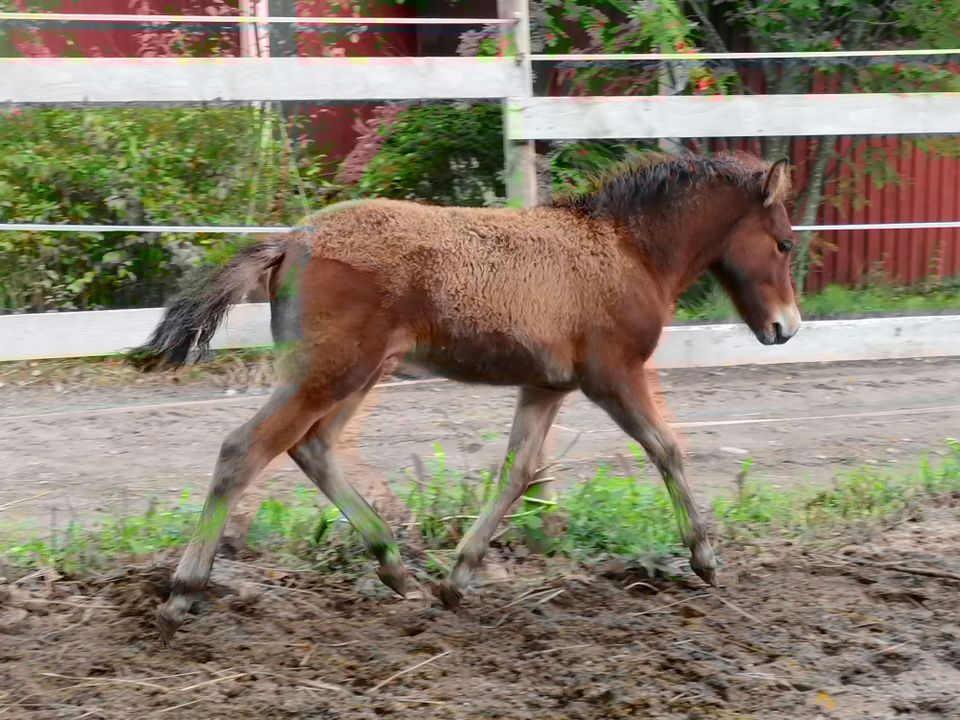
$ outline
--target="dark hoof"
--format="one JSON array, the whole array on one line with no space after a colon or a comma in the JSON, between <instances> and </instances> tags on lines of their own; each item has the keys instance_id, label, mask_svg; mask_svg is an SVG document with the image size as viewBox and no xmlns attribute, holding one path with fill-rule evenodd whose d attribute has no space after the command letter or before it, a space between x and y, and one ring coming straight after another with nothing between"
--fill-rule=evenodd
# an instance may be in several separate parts
<instances>
[{"instance_id":1,"label":"dark hoof","mask_svg":"<svg viewBox=\"0 0 960 720\"><path fill-rule=\"evenodd\" d=\"M156 625L161 640L166 647L170 647L174 636L182 623L182 620L178 620L171 617L166 614L164 608L160 607L157 612Z\"/></svg>"},{"instance_id":2,"label":"dark hoof","mask_svg":"<svg viewBox=\"0 0 960 720\"><path fill-rule=\"evenodd\" d=\"M224 538L219 544L217 550L217 556L229 560L234 560L238 558L239 554L239 550L237 546L233 541Z\"/></svg>"},{"instance_id":3,"label":"dark hoof","mask_svg":"<svg viewBox=\"0 0 960 720\"><path fill-rule=\"evenodd\" d=\"M161 639L165 645L169 646L176 632L186 619L198 596L190 594L177 594L176 589L168 600L157 608L156 625Z\"/></svg>"},{"instance_id":4,"label":"dark hoof","mask_svg":"<svg viewBox=\"0 0 960 720\"><path fill-rule=\"evenodd\" d=\"M697 576L698 576L709 585L719 590L718 574L716 568L702 567L691 564L691 567Z\"/></svg>"},{"instance_id":5,"label":"dark hoof","mask_svg":"<svg viewBox=\"0 0 960 720\"><path fill-rule=\"evenodd\" d=\"M450 610L455 610L459 608L463 595L462 591L447 580L444 580L433 587L434 594L437 596L445 607Z\"/></svg>"},{"instance_id":6,"label":"dark hoof","mask_svg":"<svg viewBox=\"0 0 960 720\"><path fill-rule=\"evenodd\" d=\"M379 567L376 572L382 583L393 590L401 597L406 597L406 573L404 567L402 565L393 567Z\"/></svg>"}]
</instances>

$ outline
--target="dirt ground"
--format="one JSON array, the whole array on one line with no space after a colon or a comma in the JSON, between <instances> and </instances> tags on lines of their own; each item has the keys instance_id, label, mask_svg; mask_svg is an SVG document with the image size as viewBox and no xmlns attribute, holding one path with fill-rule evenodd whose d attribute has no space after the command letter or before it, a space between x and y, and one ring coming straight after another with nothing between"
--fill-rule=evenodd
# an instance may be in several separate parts
<instances>
[{"instance_id":1,"label":"dirt ground","mask_svg":"<svg viewBox=\"0 0 960 720\"><path fill-rule=\"evenodd\" d=\"M172 503L189 486L198 498L204 494L222 438L250 417L265 399L264 372L256 366L191 370L178 375L138 375L115 365L19 365L0 369L0 519L6 527L27 522L43 531L65 527L69 519L91 522L106 514L142 512L151 498ZM946 438L960 436L960 361L944 359L660 371L660 384L672 417L683 437L689 474L702 498L731 490L745 458L753 460L753 472L775 484L820 483L861 465L916 467L920 454L943 451ZM414 453L428 460L437 441L443 445L453 470L473 471L496 464L504 451L515 397L512 389L413 381L378 388L351 429L348 477L369 473L395 483L405 479ZM602 412L576 393L566 403L548 440L548 458L568 451L554 473L564 484L591 477L599 464L629 456L627 439ZM273 492L282 494L308 482L287 457L274 462L259 482L277 481Z\"/></svg>"},{"instance_id":2,"label":"dirt ground","mask_svg":"<svg viewBox=\"0 0 960 720\"><path fill-rule=\"evenodd\" d=\"M723 587L713 592L692 576L667 582L610 560L587 569L529 559L504 547L494 550L486 571L456 614L441 609L429 594L404 601L389 595L372 577L326 576L271 567L269 558L245 557L246 562L217 562L209 601L201 604L168 649L158 643L152 617L172 560L120 569L105 577L81 579L29 576L0 585L0 719L160 718L207 719L329 718L333 719L628 718L766 720L819 718L939 720L960 717L960 630L956 618L960 573L960 502L959 498L876 528L847 533L812 548L771 541L721 546Z\"/></svg>"},{"instance_id":3,"label":"dirt ground","mask_svg":"<svg viewBox=\"0 0 960 720\"><path fill-rule=\"evenodd\" d=\"M530 557L513 548L497 546L459 613L446 612L425 592L403 601L388 594L369 569L358 577L287 570L267 556L217 561L208 600L199 604L170 649L159 644L152 618L177 553L97 577L25 576L0 566L0 658L0 718L230 718L639 718L749 720L789 718L960 718L960 630L956 618L960 573L960 498L869 531L862 528L814 547L775 541L720 545L723 588L708 590L680 564L682 579L666 582L612 560L589 568ZM107 513L141 511L150 496L170 501L187 485L202 493L223 435L250 416L263 399L262 379L250 370L142 378L106 366L59 368L26 365L0 371L0 521L61 527L72 517L88 523ZM703 498L730 489L745 457L774 484L821 482L860 464L914 467L921 453L941 449L960 421L960 363L947 359L660 372L661 387L684 440L690 472ZM425 457L441 442L454 469L476 470L500 459L512 412L513 391L416 381L382 387L351 435L355 473L374 472L397 482L415 454ZM626 455L627 441L598 410L576 395L567 404L551 437L550 454L567 453L556 473L566 484L591 475L598 464ZM267 473L281 493L304 481L292 464L280 459Z\"/></svg>"}]
</instances>

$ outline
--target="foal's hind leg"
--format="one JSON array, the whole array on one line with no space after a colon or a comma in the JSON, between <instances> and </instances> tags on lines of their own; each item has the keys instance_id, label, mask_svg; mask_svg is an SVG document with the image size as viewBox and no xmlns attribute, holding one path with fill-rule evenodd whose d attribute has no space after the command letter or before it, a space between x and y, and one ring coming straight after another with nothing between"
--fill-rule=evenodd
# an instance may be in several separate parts
<instances>
[{"instance_id":1,"label":"foal's hind leg","mask_svg":"<svg viewBox=\"0 0 960 720\"><path fill-rule=\"evenodd\" d=\"M158 608L157 623L162 639L167 643L185 619L190 608L209 579L218 542L231 507L237 496L272 459L292 446L331 404L332 400L323 405L288 386L277 390L262 409L249 421L229 434L222 445L211 484L196 531L185 551L174 575L170 598Z\"/></svg>"},{"instance_id":2,"label":"foal's hind leg","mask_svg":"<svg viewBox=\"0 0 960 720\"><path fill-rule=\"evenodd\" d=\"M643 447L661 474L673 504L683 542L691 553L690 565L696 574L709 584L717 587L716 562L705 526L698 509L691 489L685 478L681 451L675 435L660 415L646 381L643 366L638 366L630 375L596 376L583 386L583 391L590 399L607 411L614 421Z\"/></svg>"},{"instance_id":3,"label":"foal's hind leg","mask_svg":"<svg viewBox=\"0 0 960 720\"><path fill-rule=\"evenodd\" d=\"M454 566L449 575L439 586L439 595L444 605L452 608L458 606L463 591L482 559L497 527L508 510L520 497L534 477L545 439L567 392L525 387L520 390L505 463L500 472L501 480L506 473L506 485L501 484L501 494L490 502L458 546Z\"/></svg>"},{"instance_id":4,"label":"foal's hind leg","mask_svg":"<svg viewBox=\"0 0 960 720\"><path fill-rule=\"evenodd\" d=\"M381 566L377 573L383 583L401 595L405 594L406 574L395 538L385 521L345 479L334 452L335 443L341 431L361 403L365 395L366 389L344 400L310 429L297 445L289 450L289 454L303 471L332 502L337 506L363 538L370 551L377 559Z\"/></svg>"}]
</instances>

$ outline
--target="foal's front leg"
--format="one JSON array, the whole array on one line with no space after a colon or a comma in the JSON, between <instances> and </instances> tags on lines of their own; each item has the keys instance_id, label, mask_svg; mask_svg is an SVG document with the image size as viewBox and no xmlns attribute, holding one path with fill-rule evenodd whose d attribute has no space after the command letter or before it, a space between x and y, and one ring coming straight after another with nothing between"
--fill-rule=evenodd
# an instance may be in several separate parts
<instances>
[{"instance_id":1,"label":"foal's front leg","mask_svg":"<svg viewBox=\"0 0 960 720\"><path fill-rule=\"evenodd\" d=\"M500 472L500 495L492 499L458 545L454 566L449 575L439 586L438 593L445 606L453 608L458 605L464 589L479 565L502 518L524 492L535 474L545 439L565 396L565 392L523 386L520 391L508 446L507 458Z\"/></svg>"},{"instance_id":2,"label":"foal's front leg","mask_svg":"<svg viewBox=\"0 0 960 720\"><path fill-rule=\"evenodd\" d=\"M642 365L638 365L628 374L595 378L584 387L584 393L607 412L617 424L643 447L663 478L674 508L683 543L691 552L690 566L695 573L712 586L717 587L716 560L710 544L705 524L700 515L690 486L685 478L681 451L675 435L658 411L646 380Z\"/></svg>"}]
</instances>

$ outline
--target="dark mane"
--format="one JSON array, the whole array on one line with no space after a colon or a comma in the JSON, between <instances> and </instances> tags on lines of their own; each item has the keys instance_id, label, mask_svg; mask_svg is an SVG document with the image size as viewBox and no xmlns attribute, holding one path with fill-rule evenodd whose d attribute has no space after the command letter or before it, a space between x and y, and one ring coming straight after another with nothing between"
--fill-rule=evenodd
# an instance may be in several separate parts
<instances>
[{"instance_id":1,"label":"dark mane","mask_svg":"<svg viewBox=\"0 0 960 720\"><path fill-rule=\"evenodd\" d=\"M709 156L687 155L678 156L651 152L621 163L591 179L591 190L580 193L572 193L555 197L551 205L582 212L597 217L623 220L640 213L662 213L670 211L694 195L705 182L720 183L742 188L760 197L765 174L771 165L754 156L744 153Z\"/></svg>"}]
</instances>

